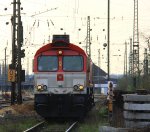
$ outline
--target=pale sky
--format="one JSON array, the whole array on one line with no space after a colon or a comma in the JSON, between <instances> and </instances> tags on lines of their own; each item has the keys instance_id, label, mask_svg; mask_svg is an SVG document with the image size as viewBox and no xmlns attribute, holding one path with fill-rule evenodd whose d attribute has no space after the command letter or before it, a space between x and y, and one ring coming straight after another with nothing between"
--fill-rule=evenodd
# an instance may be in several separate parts
<instances>
[{"instance_id":1,"label":"pale sky","mask_svg":"<svg viewBox=\"0 0 150 132\"><path fill-rule=\"evenodd\" d=\"M22 14L22 18L24 29L24 46L22 47L26 49L26 57L22 60L23 66L26 71L27 67L27 59L30 58L29 65L29 73L32 73L32 59L37 49L45 43L47 43L50 35L50 42L53 34L61 34L65 33L70 35L70 41L75 44L81 47L81 48L85 48L86 41L85 41L87 30L87 16L90 16L91 20L91 29L92 55L92 59L94 63L98 64L98 48L101 52L101 59L100 60L101 68L107 72L107 49L103 49L103 44L107 42L107 0L21 0L21 7L23 7ZM124 63L124 45L125 41L129 42L129 38L133 36L133 12L134 0L110 0L110 63L110 74L114 73L118 74L123 73ZM4 50L6 46L7 48L8 64L11 60L11 47L12 43L11 40L11 36L12 32L10 19L13 11L13 5L11 4L14 0L0 0L0 38L1 42L0 47L0 63L2 63L4 56ZM150 35L150 29L149 25L150 15L150 0L139 0L139 23L140 45L140 59L142 63L144 49L147 45L144 39L141 34L144 34L144 36L149 37ZM6 22L9 22L9 25L6 25ZM5 7L8 10L4 10ZM81 42L81 44L78 43Z\"/></svg>"}]
</instances>

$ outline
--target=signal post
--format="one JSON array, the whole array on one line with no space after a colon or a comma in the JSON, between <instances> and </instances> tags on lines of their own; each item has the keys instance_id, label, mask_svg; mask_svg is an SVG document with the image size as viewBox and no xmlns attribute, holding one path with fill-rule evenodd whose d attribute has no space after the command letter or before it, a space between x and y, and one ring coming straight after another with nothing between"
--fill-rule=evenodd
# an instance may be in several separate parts
<instances>
[{"instance_id":1,"label":"signal post","mask_svg":"<svg viewBox=\"0 0 150 132\"><path fill-rule=\"evenodd\" d=\"M21 48L23 44L23 28L20 13L20 4L21 6L20 0L13 0L13 15L11 19L12 24L13 28L12 43L12 62L9 67L8 77L8 81L10 81L12 85L11 90L11 104L12 106L15 102L16 99L18 103L19 104L23 103L22 102L21 85L21 82L24 81L25 76L24 72L25 73L23 69L22 71L21 58L25 57L25 49L21 50ZM17 87L17 99L15 95L16 90Z\"/></svg>"}]
</instances>

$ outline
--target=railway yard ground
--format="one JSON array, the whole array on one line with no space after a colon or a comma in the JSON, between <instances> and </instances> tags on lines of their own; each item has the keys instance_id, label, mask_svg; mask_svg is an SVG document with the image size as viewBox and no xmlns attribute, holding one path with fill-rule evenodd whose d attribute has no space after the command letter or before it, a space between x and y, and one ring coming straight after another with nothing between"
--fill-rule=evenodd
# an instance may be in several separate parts
<instances>
[{"instance_id":1,"label":"railway yard ground","mask_svg":"<svg viewBox=\"0 0 150 132\"><path fill-rule=\"evenodd\" d=\"M22 105L17 105L17 104L12 106L6 107L0 109L0 132L20 132L24 131L33 126L44 120L44 119L39 116L34 110L33 104L33 100L31 100L26 102L24 101ZM102 95L96 95L95 98L95 106L87 115L82 121L79 121L79 122L76 129L72 131L83 132L101 132L101 131L105 132L109 132L110 130L115 132L117 130L111 127L111 125L108 119L108 115L106 103L106 96ZM47 128L42 129L42 132L54 131L55 132L61 132L65 131L64 124L64 122L50 121L49 124L52 124ZM125 132L146 132L150 129L138 129L126 130L124 129ZM116 120L118 125L120 122L120 120ZM66 124L68 125L66 120L65 126Z\"/></svg>"},{"instance_id":2,"label":"railway yard ground","mask_svg":"<svg viewBox=\"0 0 150 132\"><path fill-rule=\"evenodd\" d=\"M6 107L0 109L0 132L20 132L25 130L44 120L45 119L41 118L39 115L38 116L34 110L33 103L33 101L28 101L30 102L23 102L23 104L21 105L17 105L17 104L12 106ZM78 132L85 132L83 131L90 132L94 132L98 131L100 125L108 125L107 115L103 115L106 111L104 102L106 98L105 96L100 97L96 97L96 104L94 108L88 113L84 120L83 120L79 123L78 124ZM51 123L54 124L50 127L54 127L58 126L63 127L59 124L61 123L56 123L56 121L52 123L52 120ZM50 128L48 129L52 129L54 128ZM60 129L59 129L60 131L62 130Z\"/></svg>"}]
</instances>

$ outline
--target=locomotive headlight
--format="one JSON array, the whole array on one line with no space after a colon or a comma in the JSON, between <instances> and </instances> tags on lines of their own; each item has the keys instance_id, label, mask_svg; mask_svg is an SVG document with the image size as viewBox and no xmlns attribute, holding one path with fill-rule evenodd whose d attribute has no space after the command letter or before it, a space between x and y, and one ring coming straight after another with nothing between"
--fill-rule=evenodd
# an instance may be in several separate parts
<instances>
[{"instance_id":1,"label":"locomotive headlight","mask_svg":"<svg viewBox=\"0 0 150 132\"><path fill-rule=\"evenodd\" d=\"M79 88L78 85L74 85L73 88L76 92Z\"/></svg>"},{"instance_id":2,"label":"locomotive headlight","mask_svg":"<svg viewBox=\"0 0 150 132\"><path fill-rule=\"evenodd\" d=\"M78 85L74 85L73 87L74 91L80 91L84 90L84 86L79 84Z\"/></svg>"},{"instance_id":3,"label":"locomotive headlight","mask_svg":"<svg viewBox=\"0 0 150 132\"><path fill-rule=\"evenodd\" d=\"M45 85L37 85L37 91L43 91L47 90L47 86Z\"/></svg>"},{"instance_id":4,"label":"locomotive headlight","mask_svg":"<svg viewBox=\"0 0 150 132\"><path fill-rule=\"evenodd\" d=\"M84 86L83 85L79 85L79 90L81 90L81 92L84 88Z\"/></svg>"},{"instance_id":5,"label":"locomotive headlight","mask_svg":"<svg viewBox=\"0 0 150 132\"><path fill-rule=\"evenodd\" d=\"M43 90L42 85L37 85L37 89L38 91L42 91Z\"/></svg>"},{"instance_id":6,"label":"locomotive headlight","mask_svg":"<svg viewBox=\"0 0 150 132\"><path fill-rule=\"evenodd\" d=\"M47 86L45 85L43 85L43 90L47 90Z\"/></svg>"}]
</instances>

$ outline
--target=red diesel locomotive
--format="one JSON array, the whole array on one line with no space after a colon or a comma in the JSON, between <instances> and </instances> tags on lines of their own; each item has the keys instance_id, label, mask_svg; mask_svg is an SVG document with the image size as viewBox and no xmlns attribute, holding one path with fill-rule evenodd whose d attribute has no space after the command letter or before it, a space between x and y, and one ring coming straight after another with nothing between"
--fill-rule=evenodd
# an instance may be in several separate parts
<instances>
[{"instance_id":1,"label":"red diesel locomotive","mask_svg":"<svg viewBox=\"0 0 150 132\"><path fill-rule=\"evenodd\" d=\"M52 43L50 43L38 49L34 57L34 66L33 64L34 80L35 85L34 94L35 96L34 105L36 112L43 117L48 118L52 118L59 117L57 118L68 117L75 117L79 118L84 117L87 112L91 109L94 104L94 100L92 80L92 62L84 51L79 47L69 42L69 35L53 35Z\"/></svg>"}]
</instances>

